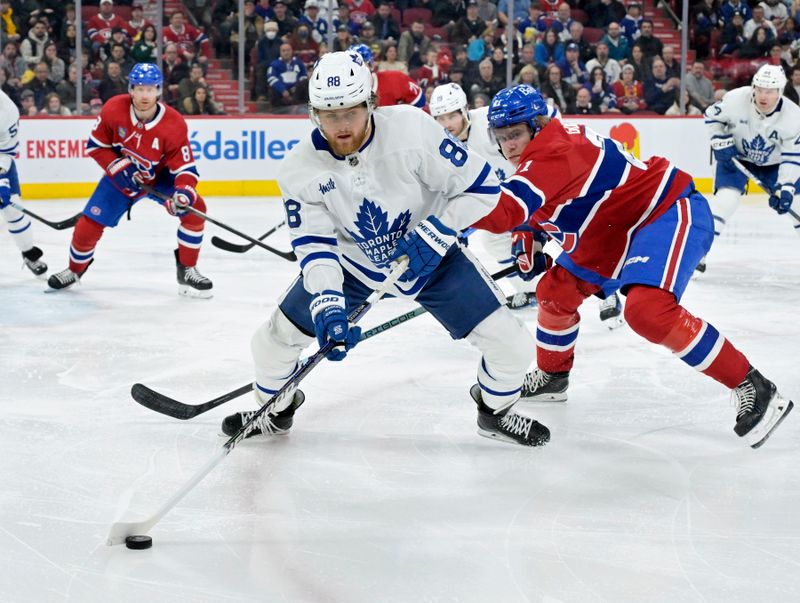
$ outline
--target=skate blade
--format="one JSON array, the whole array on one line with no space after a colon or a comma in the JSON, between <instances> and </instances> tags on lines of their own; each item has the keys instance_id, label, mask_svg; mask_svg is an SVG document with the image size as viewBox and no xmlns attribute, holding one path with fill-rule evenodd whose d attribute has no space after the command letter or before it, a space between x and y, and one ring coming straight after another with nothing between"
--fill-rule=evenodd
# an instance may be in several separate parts
<instances>
[{"instance_id":1,"label":"skate blade","mask_svg":"<svg viewBox=\"0 0 800 603\"><path fill-rule=\"evenodd\" d=\"M191 287L187 285L179 285L179 289L178 292L180 296L192 298L203 299L209 299L213 297L212 290L198 290Z\"/></svg>"},{"instance_id":2,"label":"skate blade","mask_svg":"<svg viewBox=\"0 0 800 603\"><path fill-rule=\"evenodd\" d=\"M769 418L765 417L745 436L751 448L756 449L763 445L770 436L781 423L793 408L793 403L790 399L787 404L782 408L778 404ZM764 427L760 427L765 423Z\"/></svg>"},{"instance_id":3,"label":"skate blade","mask_svg":"<svg viewBox=\"0 0 800 603\"><path fill-rule=\"evenodd\" d=\"M568 398L566 391L562 393L541 394L537 396L526 397L524 394L518 399L522 402L548 402L565 403Z\"/></svg>"},{"instance_id":4,"label":"skate blade","mask_svg":"<svg viewBox=\"0 0 800 603\"><path fill-rule=\"evenodd\" d=\"M624 319L622 315L618 315L610 318L605 319L601 319L603 325L604 325L610 330L614 330L622 327L625 323Z\"/></svg>"}]
</instances>

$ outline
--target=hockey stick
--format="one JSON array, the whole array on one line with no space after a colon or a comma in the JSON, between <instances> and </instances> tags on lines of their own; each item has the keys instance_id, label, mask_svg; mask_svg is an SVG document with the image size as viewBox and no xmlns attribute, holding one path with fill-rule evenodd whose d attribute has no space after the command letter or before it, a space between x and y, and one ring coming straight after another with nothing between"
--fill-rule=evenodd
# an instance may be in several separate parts
<instances>
[{"instance_id":1,"label":"hockey stick","mask_svg":"<svg viewBox=\"0 0 800 603\"><path fill-rule=\"evenodd\" d=\"M65 220L53 222L42 217L27 209L21 205L13 201L9 201L9 205L29 216L56 230L63 230L74 227L75 225L83 214L81 212Z\"/></svg>"},{"instance_id":2,"label":"hockey stick","mask_svg":"<svg viewBox=\"0 0 800 603\"><path fill-rule=\"evenodd\" d=\"M211 240L212 245L224 250L235 253L244 253L253 248L256 245L252 243L246 244L235 244L215 236L213 236ZM258 241L262 241L281 228L286 224L285 220L268 230L265 234L258 237Z\"/></svg>"},{"instance_id":3,"label":"hockey stick","mask_svg":"<svg viewBox=\"0 0 800 603\"><path fill-rule=\"evenodd\" d=\"M775 195L775 191L769 188L758 178L747 169L737 158L733 158L732 161L739 171L752 180L770 195ZM794 229L797 229L800 235L800 215L791 209L788 209L787 213L794 219L795 223Z\"/></svg>"},{"instance_id":4,"label":"hockey stick","mask_svg":"<svg viewBox=\"0 0 800 603\"><path fill-rule=\"evenodd\" d=\"M225 224L190 206L186 206L186 210L246 240L289 261L296 261L297 257L293 251L287 252L281 251L263 243L260 241ZM150 186L142 184L141 189L147 193L147 194L163 201L167 201L170 197Z\"/></svg>"},{"instance_id":5,"label":"hockey stick","mask_svg":"<svg viewBox=\"0 0 800 603\"><path fill-rule=\"evenodd\" d=\"M207 402L195 405L181 402L158 392L140 383L132 385L131 396L136 402L149 409L168 416L182 420L188 420L213 409L229 401L246 394L253 390L253 383L249 383L222 395ZM359 338L359 342L368 339L426 313L426 309L420 306L363 332ZM492 275L494 281L507 276L515 271L516 267L512 265Z\"/></svg>"},{"instance_id":6,"label":"hockey stick","mask_svg":"<svg viewBox=\"0 0 800 603\"><path fill-rule=\"evenodd\" d=\"M111 527L107 541L108 545L122 544L127 536L145 534L233 450L237 444L243 440L253 424L273 406L287 391L296 387L311 371L338 343L333 340L329 340L295 372L289 380L265 403L253 415L220 449L214 456L150 517L140 522L115 522ZM382 285L377 289L348 316L348 322L355 324L363 317L365 313L383 297L408 267L408 259L404 257L396 263Z\"/></svg>"}]
</instances>

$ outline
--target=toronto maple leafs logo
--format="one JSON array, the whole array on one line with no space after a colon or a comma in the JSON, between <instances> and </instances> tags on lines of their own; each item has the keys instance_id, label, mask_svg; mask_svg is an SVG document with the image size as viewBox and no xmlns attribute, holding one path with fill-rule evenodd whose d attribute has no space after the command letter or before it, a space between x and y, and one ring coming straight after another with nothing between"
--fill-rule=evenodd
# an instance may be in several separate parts
<instances>
[{"instance_id":1,"label":"toronto maple leafs logo","mask_svg":"<svg viewBox=\"0 0 800 603\"><path fill-rule=\"evenodd\" d=\"M398 240L403 237L410 222L410 210L401 213L395 218L390 226L388 220L388 212L382 210L376 203L364 198L357 212L355 226L359 229L357 233L351 230L347 231L364 254L378 267L386 267Z\"/></svg>"},{"instance_id":2,"label":"toronto maple leafs logo","mask_svg":"<svg viewBox=\"0 0 800 603\"><path fill-rule=\"evenodd\" d=\"M775 148L775 144L767 145L765 140L759 133L752 141L742 140L743 149L749 161L758 165L764 164L772 153Z\"/></svg>"}]
</instances>

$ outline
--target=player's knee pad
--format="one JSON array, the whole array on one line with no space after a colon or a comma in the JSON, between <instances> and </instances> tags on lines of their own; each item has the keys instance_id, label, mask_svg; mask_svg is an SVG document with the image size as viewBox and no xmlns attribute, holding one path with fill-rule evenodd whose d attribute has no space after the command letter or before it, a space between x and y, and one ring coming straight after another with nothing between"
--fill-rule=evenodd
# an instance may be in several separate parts
<instances>
[{"instance_id":1,"label":"player's knee pad","mask_svg":"<svg viewBox=\"0 0 800 603\"><path fill-rule=\"evenodd\" d=\"M313 338L302 333L284 314L280 309L276 309L270 318L258 328L251 338L251 350L258 373L273 379L285 378L295 365L303 349L310 344Z\"/></svg>"},{"instance_id":2,"label":"player's knee pad","mask_svg":"<svg viewBox=\"0 0 800 603\"><path fill-rule=\"evenodd\" d=\"M586 298L596 292L599 288L579 279L560 266L555 266L547 271L537 286L536 293L539 308L538 321L541 326L550 329L560 330L576 324L579 320L578 309Z\"/></svg>"},{"instance_id":3,"label":"player's knee pad","mask_svg":"<svg viewBox=\"0 0 800 603\"><path fill-rule=\"evenodd\" d=\"M668 291L654 287L639 285L634 285L628 291L624 311L625 318L632 330L649 341L656 344L665 344L670 334L682 320L682 307L678 305L674 295Z\"/></svg>"},{"instance_id":4,"label":"player's knee pad","mask_svg":"<svg viewBox=\"0 0 800 603\"><path fill-rule=\"evenodd\" d=\"M741 201L741 194L739 190L728 187L717 189L717 191L709 204L714 218L714 223L715 235L719 235L737 209Z\"/></svg>"},{"instance_id":5,"label":"player's knee pad","mask_svg":"<svg viewBox=\"0 0 800 603\"><path fill-rule=\"evenodd\" d=\"M103 234L104 226L84 215L78 221L74 229L72 240L72 246L79 250L90 250L94 248Z\"/></svg>"}]
</instances>

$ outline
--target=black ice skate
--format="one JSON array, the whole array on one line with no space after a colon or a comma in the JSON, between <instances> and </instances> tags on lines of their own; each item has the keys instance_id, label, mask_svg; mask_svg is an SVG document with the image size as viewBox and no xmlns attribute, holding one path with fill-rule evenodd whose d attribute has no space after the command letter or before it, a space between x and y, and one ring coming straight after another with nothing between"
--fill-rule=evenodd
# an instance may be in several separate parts
<instances>
[{"instance_id":1,"label":"black ice skate","mask_svg":"<svg viewBox=\"0 0 800 603\"><path fill-rule=\"evenodd\" d=\"M68 288L79 282L82 276L93 262L95 260L92 259L87 263L86 267L81 274L75 273L68 268L57 273L52 274L49 278L47 282L51 290L59 290Z\"/></svg>"},{"instance_id":2,"label":"black ice skate","mask_svg":"<svg viewBox=\"0 0 800 603\"><path fill-rule=\"evenodd\" d=\"M43 252L37 247L35 246L30 249L22 253L24 264L36 277L42 276L46 273L48 268L46 264L39 259L43 256Z\"/></svg>"},{"instance_id":3,"label":"black ice skate","mask_svg":"<svg viewBox=\"0 0 800 603\"><path fill-rule=\"evenodd\" d=\"M703 274L706 270L706 257L704 256L700 261L696 267L696 269L695 267L696 272Z\"/></svg>"},{"instance_id":4,"label":"black ice skate","mask_svg":"<svg viewBox=\"0 0 800 603\"><path fill-rule=\"evenodd\" d=\"M537 368L525 375L521 395L522 399L536 401L542 401L563 402L567 400L567 393L569 372L548 373Z\"/></svg>"},{"instance_id":5,"label":"black ice skate","mask_svg":"<svg viewBox=\"0 0 800 603\"><path fill-rule=\"evenodd\" d=\"M274 414L265 412L249 427L245 439L262 434L271 435L287 434L293 423L293 416L295 412L303 403L305 399L304 393L300 390L296 390L291 404L285 409ZM239 431L242 427L258 411L242 411L228 416L222 421L221 431L227 436L232 436Z\"/></svg>"},{"instance_id":6,"label":"black ice skate","mask_svg":"<svg viewBox=\"0 0 800 603\"><path fill-rule=\"evenodd\" d=\"M175 250L175 255L177 270L177 279L179 286L179 295L206 299L212 297L211 290L213 286L212 281L200 273L196 267L188 267L181 264L178 258L178 250Z\"/></svg>"},{"instance_id":7,"label":"black ice skate","mask_svg":"<svg viewBox=\"0 0 800 603\"><path fill-rule=\"evenodd\" d=\"M470 390L470 394L478 407L478 432L481 436L511 443L515 443L527 446L541 446L548 442L551 434L547 428L533 419L517 413L511 407L497 413L483 403L479 384L474 384Z\"/></svg>"},{"instance_id":8,"label":"black ice skate","mask_svg":"<svg viewBox=\"0 0 800 603\"><path fill-rule=\"evenodd\" d=\"M737 435L744 438L752 448L758 448L764 443L785 417L793 409L793 402L785 399L778 393L775 385L764 377L751 366L745 378L732 392L737 405L737 418L734 430Z\"/></svg>"},{"instance_id":9,"label":"black ice skate","mask_svg":"<svg viewBox=\"0 0 800 603\"><path fill-rule=\"evenodd\" d=\"M622 304L618 294L615 293L601 300L600 309L600 320L611 330L618 328L624 324Z\"/></svg>"},{"instance_id":10,"label":"black ice skate","mask_svg":"<svg viewBox=\"0 0 800 603\"><path fill-rule=\"evenodd\" d=\"M537 300L534 292L520 292L507 297L507 305L510 309L514 310L537 307Z\"/></svg>"}]
</instances>

